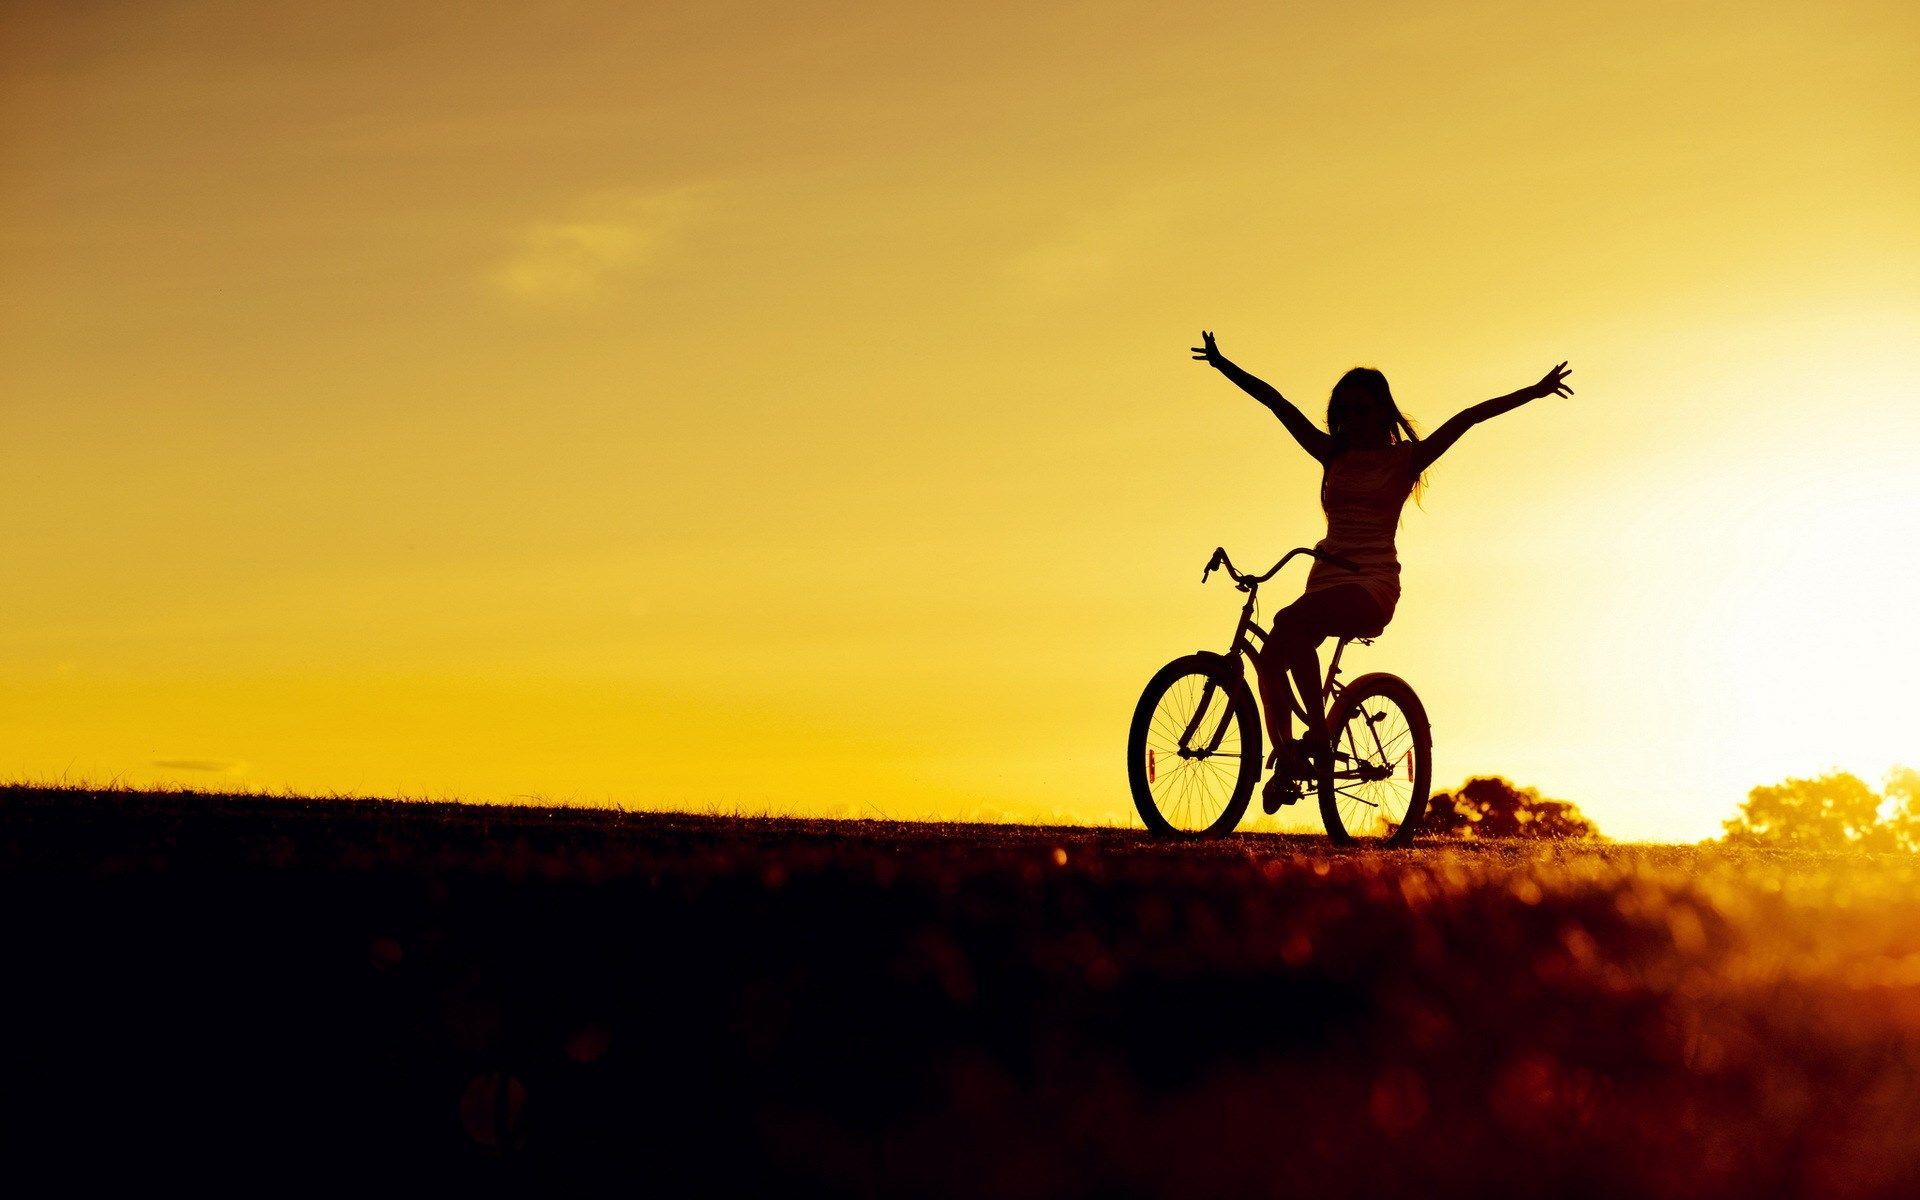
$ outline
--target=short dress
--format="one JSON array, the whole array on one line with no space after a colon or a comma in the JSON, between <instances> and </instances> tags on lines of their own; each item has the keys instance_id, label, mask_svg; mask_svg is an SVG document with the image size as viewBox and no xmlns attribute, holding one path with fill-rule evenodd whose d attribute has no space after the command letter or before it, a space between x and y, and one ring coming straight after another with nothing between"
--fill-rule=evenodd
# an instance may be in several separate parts
<instances>
[{"instance_id":1,"label":"short dress","mask_svg":"<svg viewBox=\"0 0 1920 1200\"><path fill-rule=\"evenodd\" d=\"M1416 443L1408 441L1377 449L1345 451L1325 465L1324 502L1329 531L1315 549L1349 560L1360 568L1356 572L1316 559L1304 587L1307 593L1353 584L1361 586L1378 605L1384 622L1391 619L1400 595L1400 570L1394 541L1402 509L1414 485L1413 455Z\"/></svg>"}]
</instances>

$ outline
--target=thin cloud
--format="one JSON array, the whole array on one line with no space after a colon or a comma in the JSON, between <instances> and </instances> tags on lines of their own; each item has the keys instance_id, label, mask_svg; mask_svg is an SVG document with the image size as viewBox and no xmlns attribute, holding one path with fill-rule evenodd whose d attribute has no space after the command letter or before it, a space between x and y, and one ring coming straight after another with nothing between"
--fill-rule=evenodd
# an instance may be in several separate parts
<instances>
[{"instance_id":1,"label":"thin cloud","mask_svg":"<svg viewBox=\"0 0 1920 1200\"><path fill-rule=\"evenodd\" d=\"M616 293L653 262L665 244L682 228L694 207L692 188L659 193L599 195L583 202L565 219L537 223L517 235L517 248L491 272L490 281L496 289L516 299L535 304L592 301Z\"/></svg>"},{"instance_id":2,"label":"thin cloud","mask_svg":"<svg viewBox=\"0 0 1920 1200\"><path fill-rule=\"evenodd\" d=\"M166 770L233 775L243 772L248 765L242 760L208 759L160 759L149 761L151 766Z\"/></svg>"},{"instance_id":3,"label":"thin cloud","mask_svg":"<svg viewBox=\"0 0 1920 1200\"><path fill-rule=\"evenodd\" d=\"M1058 230L1054 236L1015 255L1007 264L1007 275L1016 292L1033 300L1069 300L1112 284L1147 249L1172 219L1166 208L1149 197L1137 197L1131 202L1085 214Z\"/></svg>"},{"instance_id":4,"label":"thin cloud","mask_svg":"<svg viewBox=\"0 0 1920 1200\"><path fill-rule=\"evenodd\" d=\"M1053 236L1009 258L1005 272L1015 294L1037 302L1073 300L1115 285L1147 261L1169 240L1183 216L1194 208L1192 189L1181 185L1165 185L1142 190L1125 199L1081 214L1060 227Z\"/></svg>"}]
</instances>

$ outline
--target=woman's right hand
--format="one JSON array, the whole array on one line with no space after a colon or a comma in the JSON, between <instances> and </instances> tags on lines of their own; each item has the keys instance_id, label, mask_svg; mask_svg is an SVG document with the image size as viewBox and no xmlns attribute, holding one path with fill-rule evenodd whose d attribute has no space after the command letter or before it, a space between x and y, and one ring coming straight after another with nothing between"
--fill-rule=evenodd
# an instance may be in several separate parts
<instances>
[{"instance_id":1,"label":"woman's right hand","mask_svg":"<svg viewBox=\"0 0 1920 1200\"><path fill-rule=\"evenodd\" d=\"M1199 361L1205 361L1208 365L1218 368L1226 361L1218 349L1214 336L1211 332L1203 330L1203 346L1190 347L1193 359Z\"/></svg>"}]
</instances>

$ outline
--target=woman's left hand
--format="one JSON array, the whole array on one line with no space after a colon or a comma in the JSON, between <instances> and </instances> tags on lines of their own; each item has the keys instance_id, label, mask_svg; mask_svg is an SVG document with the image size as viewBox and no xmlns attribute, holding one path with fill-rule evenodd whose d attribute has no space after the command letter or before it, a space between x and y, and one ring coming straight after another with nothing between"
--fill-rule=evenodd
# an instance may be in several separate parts
<instances>
[{"instance_id":1,"label":"woman's left hand","mask_svg":"<svg viewBox=\"0 0 1920 1200\"><path fill-rule=\"evenodd\" d=\"M1526 390L1535 398L1542 398L1552 394L1570 398L1573 394L1573 389L1564 382L1570 374L1567 363L1563 362L1548 372L1538 383Z\"/></svg>"}]
</instances>

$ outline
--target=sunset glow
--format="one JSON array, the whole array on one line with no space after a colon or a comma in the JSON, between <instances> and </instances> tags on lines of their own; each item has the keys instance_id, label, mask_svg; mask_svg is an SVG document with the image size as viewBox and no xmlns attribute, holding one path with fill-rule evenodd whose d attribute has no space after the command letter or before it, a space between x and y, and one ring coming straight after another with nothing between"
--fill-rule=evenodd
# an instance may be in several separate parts
<instances>
[{"instance_id":1,"label":"sunset glow","mask_svg":"<svg viewBox=\"0 0 1920 1200\"><path fill-rule=\"evenodd\" d=\"M12 5L0 39L0 508L8 572L0 598L0 776L780 813L1129 823L1124 727L1147 676L1172 656L1225 641L1239 597L1199 573L1214 545L1260 567L1321 533L1316 471L1270 416L1187 355L1199 329L1318 419L1342 370L1377 365L1423 429L1570 359L1578 396L1541 401L1466 435L1400 530L1405 595L1388 635L1348 661L1405 675L1433 713L1437 786L1492 772L1574 801L1616 839L1710 837L1754 784L1840 767L1872 780L1920 757L1920 8L1905 2L1739 4L652 5L474 6Z\"/></svg>"}]
</instances>

